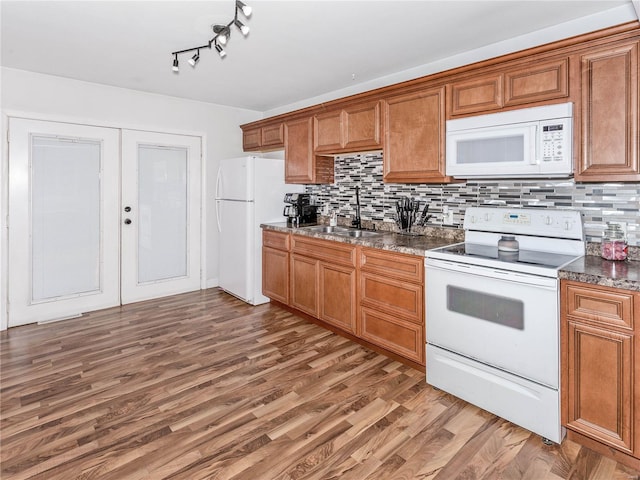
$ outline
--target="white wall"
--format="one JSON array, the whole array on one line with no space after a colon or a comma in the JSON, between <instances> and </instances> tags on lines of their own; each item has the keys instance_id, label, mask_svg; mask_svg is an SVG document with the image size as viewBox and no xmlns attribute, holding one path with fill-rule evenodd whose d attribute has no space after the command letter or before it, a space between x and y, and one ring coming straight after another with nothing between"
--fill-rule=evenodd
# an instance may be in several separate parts
<instances>
[{"instance_id":1,"label":"white wall","mask_svg":"<svg viewBox=\"0 0 640 480\"><path fill-rule=\"evenodd\" d=\"M213 197L216 172L220 158L242 156L242 135L238 125L262 118L262 114L258 112L169 97L18 70L1 68L1 81L0 104L3 116L1 178L2 195L0 199L2 218L6 216L7 128L7 115L19 115L28 117L104 126L201 135L204 139L203 154L205 159L207 191L206 242L205 248L207 281L209 286L217 285L218 269L217 252L218 244ZM1 258L0 265L2 272L0 329L6 322L4 303L6 299L6 258ZM2 245L6 245L6 228L0 237Z\"/></svg>"}]
</instances>

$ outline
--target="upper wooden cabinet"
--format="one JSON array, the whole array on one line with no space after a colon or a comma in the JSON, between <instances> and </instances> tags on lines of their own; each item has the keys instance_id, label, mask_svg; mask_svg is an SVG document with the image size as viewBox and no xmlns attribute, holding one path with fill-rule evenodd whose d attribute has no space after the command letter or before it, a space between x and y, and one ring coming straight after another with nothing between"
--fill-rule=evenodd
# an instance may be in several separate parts
<instances>
[{"instance_id":1,"label":"upper wooden cabinet","mask_svg":"<svg viewBox=\"0 0 640 480\"><path fill-rule=\"evenodd\" d=\"M285 183L310 184L333 183L334 163L333 158L316 156L313 150L313 117L304 117L298 119L287 121L284 125L285 153Z\"/></svg>"},{"instance_id":2,"label":"upper wooden cabinet","mask_svg":"<svg viewBox=\"0 0 640 480\"><path fill-rule=\"evenodd\" d=\"M444 146L445 142L445 86L426 89L417 92L389 97L383 100L384 133L383 178L385 182L424 183L445 182L451 179L445 176Z\"/></svg>"},{"instance_id":3,"label":"upper wooden cabinet","mask_svg":"<svg viewBox=\"0 0 640 480\"><path fill-rule=\"evenodd\" d=\"M503 104L503 88L502 86L503 78L502 74L492 74L477 77L475 75L473 79L452 83L450 86L450 116L482 112L491 111L501 108Z\"/></svg>"},{"instance_id":4,"label":"upper wooden cabinet","mask_svg":"<svg viewBox=\"0 0 640 480\"><path fill-rule=\"evenodd\" d=\"M447 119L564 102L574 102L574 175L578 182L640 181L640 113L639 48L640 28L636 21L513 53L332 101L243 125L243 144L246 151L284 148L288 153L288 183L333 183L333 160L321 156L382 149L384 153L384 181L407 183L447 183L454 180L444 174L444 145L445 123Z\"/></svg>"},{"instance_id":5,"label":"upper wooden cabinet","mask_svg":"<svg viewBox=\"0 0 640 480\"><path fill-rule=\"evenodd\" d=\"M589 50L580 56L581 84L581 113L580 120L574 127L580 130L581 138L575 174L576 181L640 181L639 147L640 137L639 112L640 108L639 97L640 84L638 76L639 40L614 43L596 50Z\"/></svg>"},{"instance_id":6,"label":"upper wooden cabinet","mask_svg":"<svg viewBox=\"0 0 640 480\"><path fill-rule=\"evenodd\" d=\"M334 111L316 114L314 118L314 147L315 153L327 153L332 154L358 151L373 150L382 148L381 139L380 101L374 101L351 105Z\"/></svg>"},{"instance_id":7,"label":"upper wooden cabinet","mask_svg":"<svg viewBox=\"0 0 640 480\"><path fill-rule=\"evenodd\" d=\"M243 151L256 151L280 149L284 148L284 126L283 122L279 122L272 125L268 125L260 127L244 129L243 132Z\"/></svg>"},{"instance_id":8,"label":"upper wooden cabinet","mask_svg":"<svg viewBox=\"0 0 640 480\"><path fill-rule=\"evenodd\" d=\"M457 81L450 84L450 99L449 116L453 116L494 112L502 108L519 105L532 104L566 97L569 95L568 58L564 57L556 60L545 62L531 62L533 65L520 66L494 73L482 75L474 75L472 79Z\"/></svg>"}]
</instances>

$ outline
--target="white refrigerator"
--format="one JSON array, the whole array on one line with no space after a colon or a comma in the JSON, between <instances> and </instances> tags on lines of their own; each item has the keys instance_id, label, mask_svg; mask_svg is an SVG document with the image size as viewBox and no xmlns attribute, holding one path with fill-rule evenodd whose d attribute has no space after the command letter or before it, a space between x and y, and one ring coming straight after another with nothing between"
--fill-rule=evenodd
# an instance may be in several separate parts
<instances>
[{"instance_id":1,"label":"white refrigerator","mask_svg":"<svg viewBox=\"0 0 640 480\"><path fill-rule=\"evenodd\" d=\"M284 160L251 156L221 160L217 176L216 189L216 216L219 235L219 286L227 292L252 305L258 305L270 301L262 293L262 235L260 224L286 221L283 215L284 204L283 199L286 192L303 192L303 185L285 185L284 180Z\"/></svg>"}]
</instances>

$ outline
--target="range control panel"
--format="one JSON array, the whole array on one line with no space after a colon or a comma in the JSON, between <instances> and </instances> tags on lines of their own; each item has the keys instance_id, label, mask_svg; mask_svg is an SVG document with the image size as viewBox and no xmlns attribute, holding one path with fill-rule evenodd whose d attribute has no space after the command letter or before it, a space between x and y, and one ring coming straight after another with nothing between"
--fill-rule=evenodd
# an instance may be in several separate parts
<instances>
[{"instance_id":1,"label":"range control panel","mask_svg":"<svg viewBox=\"0 0 640 480\"><path fill-rule=\"evenodd\" d=\"M465 212L464 225L464 230L518 234L584 240L582 220L580 212L573 210L548 209L544 208L536 209L528 209L497 207L468 207Z\"/></svg>"}]
</instances>

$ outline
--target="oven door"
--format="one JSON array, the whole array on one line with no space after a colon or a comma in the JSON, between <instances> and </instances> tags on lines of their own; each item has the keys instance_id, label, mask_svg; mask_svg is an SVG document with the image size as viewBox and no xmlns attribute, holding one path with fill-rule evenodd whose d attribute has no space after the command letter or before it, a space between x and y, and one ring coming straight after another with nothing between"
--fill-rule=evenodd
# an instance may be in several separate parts
<instances>
[{"instance_id":1,"label":"oven door","mask_svg":"<svg viewBox=\"0 0 640 480\"><path fill-rule=\"evenodd\" d=\"M427 343L467 357L555 389L559 388L559 315L558 282L556 278L543 277L428 258L425 262L426 268L426 317Z\"/></svg>"}]
</instances>

